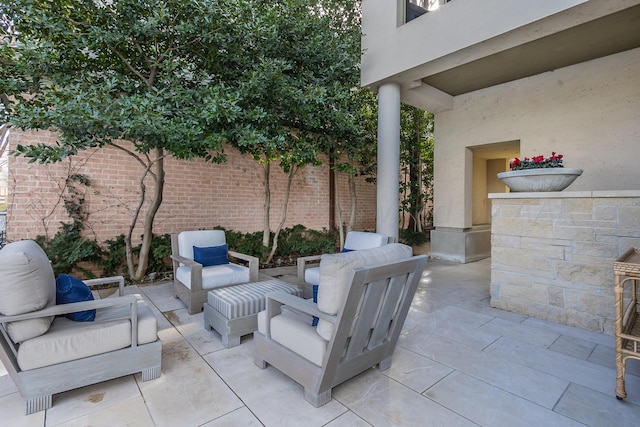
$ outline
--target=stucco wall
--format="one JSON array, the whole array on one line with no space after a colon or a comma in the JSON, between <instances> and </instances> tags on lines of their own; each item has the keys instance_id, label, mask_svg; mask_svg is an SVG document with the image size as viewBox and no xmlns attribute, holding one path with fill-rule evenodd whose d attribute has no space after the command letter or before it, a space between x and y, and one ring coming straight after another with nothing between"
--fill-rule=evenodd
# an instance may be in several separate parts
<instances>
[{"instance_id":1,"label":"stucco wall","mask_svg":"<svg viewBox=\"0 0 640 427\"><path fill-rule=\"evenodd\" d=\"M472 220L470 185L464 185L472 180L472 168L462 167L470 163L468 147L516 140L520 142L520 156L550 155L553 150L565 156L565 166L582 168L585 172L568 190L637 190L640 182L640 168L633 167L636 157L640 157L640 72L640 48L625 52L464 95L455 98L453 110L437 114L435 118L435 161L434 226L439 227L471 227Z\"/></svg>"},{"instance_id":2,"label":"stucco wall","mask_svg":"<svg viewBox=\"0 0 640 427\"><path fill-rule=\"evenodd\" d=\"M43 235L52 237L60 227L60 222L71 222L60 199L66 193L65 178L74 173L81 173L90 179L90 186L76 186L85 196L85 211L89 213L86 232L100 242L126 233L139 196L139 181L142 171L141 166L121 150L110 148L92 150L53 165L29 164L23 157L9 158L9 202L7 222L7 238L11 241ZM244 232L261 231L263 222L264 182L262 167L248 156L243 156L232 148L226 148L228 159L224 164L212 164L199 160L182 162L169 157L165 163L166 179L164 198L154 224L154 233L161 234L217 226ZM329 226L329 173L327 165L316 167L304 167L294 178L285 227L301 224L314 230ZM361 230L376 230L376 186L357 178L357 220L355 228ZM281 218L287 176L274 164L271 176L271 228L276 228ZM11 136L11 147L37 142L54 143L54 134L46 132L25 133L14 131ZM349 196L346 176L341 178L338 188L344 221L348 221ZM152 181L147 178L148 192L152 190ZM139 226L133 236L139 236L142 232Z\"/></svg>"}]
</instances>

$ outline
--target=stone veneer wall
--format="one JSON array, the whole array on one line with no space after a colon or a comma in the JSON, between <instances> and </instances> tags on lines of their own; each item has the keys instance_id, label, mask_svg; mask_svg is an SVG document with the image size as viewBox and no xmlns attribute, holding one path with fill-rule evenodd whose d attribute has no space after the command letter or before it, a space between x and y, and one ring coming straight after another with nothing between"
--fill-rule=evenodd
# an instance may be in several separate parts
<instances>
[{"instance_id":1,"label":"stone veneer wall","mask_svg":"<svg viewBox=\"0 0 640 427\"><path fill-rule=\"evenodd\" d=\"M640 191L581 191L581 192L489 194L492 201L491 306L573 326L613 334L614 322L613 262L630 247L640 247Z\"/></svg>"}]
</instances>

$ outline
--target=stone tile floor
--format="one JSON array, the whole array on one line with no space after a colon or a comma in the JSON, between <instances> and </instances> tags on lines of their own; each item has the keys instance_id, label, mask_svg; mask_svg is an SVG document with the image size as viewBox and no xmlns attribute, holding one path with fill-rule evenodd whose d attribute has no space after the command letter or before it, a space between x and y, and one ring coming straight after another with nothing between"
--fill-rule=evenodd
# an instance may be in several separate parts
<instances>
[{"instance_id":1,"label":"stone tile floor","mask_svg":"<svg viewBox=\"0 0 640 427\"><path fill-rule=\"evenodd\" d=\"M163 350L162 377L143 383L139 374L56 395L51 409L25 417L23 401L5 370L0 370L0 426L243 426L510 426L631 426L640 423L640 364L631 360L627 377L628 398L623 402L615 399L615 366L613 337L491 308L489 304L490 259L464 265L430 260L395 352L392 367L383 373L372 369L333 389L333 401L317 409L304 401L302 387L271 367L261 371L253 363L253 341L251 336L244 336L239 347L223 348L218 333L204 330L202 314L188 315L183 304L173 297L171 284L165 283L127 288L128 293L142 293L152 305L158 318ZM262 272L288 280L294 280L294 269L275 269Z\"/></svg>"}]
</instances>

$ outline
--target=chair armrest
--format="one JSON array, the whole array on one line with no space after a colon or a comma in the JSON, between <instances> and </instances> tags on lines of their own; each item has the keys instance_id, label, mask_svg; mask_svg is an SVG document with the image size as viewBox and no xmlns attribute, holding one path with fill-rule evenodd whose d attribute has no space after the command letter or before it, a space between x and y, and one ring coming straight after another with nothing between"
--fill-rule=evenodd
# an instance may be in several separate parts
<instances>
[{"instance_id":1,"label":"chair armrest","mask_svg":"<svg viewBox=\"0 0 640 427\"><path fill-rule=\"evenodd\" d=\"M191 259L178 255L171 255L170 258L189 267L201 266L202 265L198 263Z\"/></svg>"},{"instance_id":2,"label":"chair armrest","mask_svg":"<svg viewBox=\"0 0 640 427\"><path fill-rule=\"evenodd\" d=\"M123 297L124 293L124 280L123 276L114 276L110 277L100 278L86 280L82 281L89 287L98 285L114 283L118 283L119 291L118 295Z\"/></svg>"},{"instance_id":3,"label":"chair armrest","mask_svg":"<svg viewBox=\"0 0 640 427\"><path fill-rule=\"evenodd\" d=\"M176 263L180 263L186 265L190 270L190 274L191 282L189 285L191 292L197 292L202 290L202 265L198 263L191 259L178 255L171 255L171 259L175 260L174 264L174 268L178 268L177 267ZM178 281L177 276L174 269L174 281ZM182 286L187 286L186 284Z\"/></svg>"},{"instance_id":4,"label":"chair armrest","mask_svg":"<svg viewBox=\"0 0 640 427\"><path fill-rule=\"evenodd\" d=\"M44 309L18 315L6 316L0 316L0 323L12 322L16 321L67 314L76 312L113 306L126 305L133 305L132 311L137 312L136 304L139 299L136 295L129 295L121 297L107 298L96 300L57 305L44 308Z\"/></svg>"},{"instance_id":5,"label":"chair armrest","mask_svg":"<svg viewBox=\"0 0 640 427\"><path fill-rule=\"evenodd\" d=\"M138 344L138 310L137 303L143 299L139 296L135 295L129 295L127 296L121 296L114 298L108 298L97 300L65 304L48 307L38 311L10 316L0 316L0 324L2 324L3 335L7 336L4 330L4 323L9 322L53 316L62 315L70 313L113 306L130 305L129 315L122 317L130 320L131 324L131 340L130 345L135 348ZM108 321L113 321L113 318Z\"/></svg>"},{"instance_id":6,"label":"chair armrest","mask_svg":"<svg viewBox=\"0 0 640 427\"><path fill-rule=\"evenodd\" d=\"M314 264L319 263L320 259L321 259L321 255L314 255L310 256L301 257L297 258L297 276L298 280L304 282L305 269L307 268L307 264Z\"/></svg>"},{"instance_id":7,"label":"chair armrest","mask_svg":"<svg viewBox=\"0 0 640 427\"><path fill-rule=\"evenodd\" d=\"M228 255L235 258L248 262L249 266L250 274L250 281L253 282L258 280L259 264L259 259L256 257L230 250L229 249Z\"/></svg>"},{"instance_id":8,"label":"chair armrest","mask_svg":"<svg viewBox=\"0 0 640 427\"><path fill-rule=\"evenodd\" d=\"M311 315L335 324L337 323L337 316L328 314L319 310L316 303L310 300L304 299L288 293L280 291L276 291L267 293L266 298L267 315L269 319L279 313L279 308L281 305L285 305L300 312ZM269 312L271 307L273 314Z\"/></svg>"}]
</instances>

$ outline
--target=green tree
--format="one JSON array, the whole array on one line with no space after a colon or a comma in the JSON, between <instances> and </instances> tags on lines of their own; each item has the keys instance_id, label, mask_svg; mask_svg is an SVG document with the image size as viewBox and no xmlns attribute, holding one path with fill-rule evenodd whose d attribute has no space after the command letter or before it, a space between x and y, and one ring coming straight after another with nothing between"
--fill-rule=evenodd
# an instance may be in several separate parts
<instances>
[{"instance_id":1,"label":"green tree","mask_svg":"<svg viewBox=\"0 0 640 427\"><path fill-rule=\"evenodd\" d=\"M236 17L228 16L224 4L219 2L136 0L72 1L14 0L0 3L2 30L0 37L0 98L13 126L23 129L47 129L58 133L56 145L40 144L16 147L16 153L42 163L55 162L84 150L106 146L123 150L141 165L139 183L140 197L125 237L128 272L137 281L144 276L148 264L154 218L162 202L164 179L164 159L170 155L183 159L199 157L218 162L223 160L222 145L227 127L239 116L238 93L226 84L225 56L229 50L242 47L226 45L223 22L229 26ZM131 235L140 221L143 228L141 249L135 266ZM145 209L146 198L151 201Z\"/></svg>"},{"instance_id":2,"label":"green tree","mask_svg":"<svg viewBox=\"0 0 640 427\"><path fill-rule=\"evenodd\" d=\"M433 114L408 105L403 104L401 110L400 160L403 177L400 183L401 203L401 209L408 213L408 220L407 229L416 232L422 232L424 208L432 196L433 176ZM427 221L431 220L429 213Z\"/></svg>"},{"instance_id":3,"label":"green tree","mask_svg":"<svg viewBox=\"0 0 640 427\"><path fill-rule=\"evenodd\" d=\"M360 34L359 17L359 3L331 0L279 0L266 3L237 2L230 13L247 18L227 29L228 45L240 45L244 47L243 54L234 58L227 68L228 80L236 82L236 88L241 95L241 126L235 126L229 141L243 153L249 153L264 169L264 185L263 246L270 248L267 263L277 250L278 235L285 222L290 189L295 172L306 165L319 165L318 154L328 151L338 134L352 131L357 125L357 119L348 108L352 90L359 85ZM277 164L289 175L282 217L270 243L270 174L272 164Z\"/></svg>"}]
</instances>

